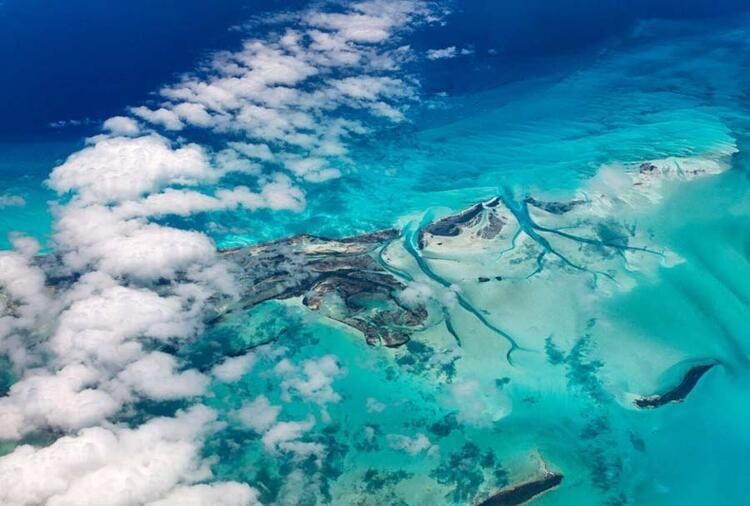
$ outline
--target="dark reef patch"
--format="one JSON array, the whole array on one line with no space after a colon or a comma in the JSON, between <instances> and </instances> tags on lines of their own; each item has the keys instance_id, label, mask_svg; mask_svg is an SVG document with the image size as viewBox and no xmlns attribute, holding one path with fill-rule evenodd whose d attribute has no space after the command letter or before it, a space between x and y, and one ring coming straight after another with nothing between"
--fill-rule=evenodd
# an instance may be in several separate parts
<instances>
[{"instance_id":1,"label":"dark reef patch","mask_svg":"<svg viewBox=\"0 0 750 506\"><path fill-rule=\"evenodd\" d=\"M442 462L430 475L440 484L453 485L454 489L445 496L453 504L465 504L473 498L484 481L484 473L480 463L482 459L479 447L473 443L467 441L460 450L452 454L447 461Z\"/></svg>"},{"instance_id":2,"label":"dark reef patch","mask_svg":"<svg viewBox=\"0 0 750 506\"><path fill-rule=\"evenodd\" d=\"M367 493L371 494L375 494L381 491L388 486L393 486L406 479L411 478L412 474L402 470L400 471L381 471L374 469L369 469L365 474L363 478L365 486L364 488Z\"/></svg>"},{"instance_id":3,"label":"dark reef patch","mask_svg":"<svg viewBox=\"0 0 750 506\"><path fill-rule=\"evenodd\" d=\"M457 417L455 413L449 413L440 420L432 424L429 429L431 433L432 433L439 437L445 437L449 435L452 431L460 429L460 425L458 422Z\"/></svg>"}]
</instances>

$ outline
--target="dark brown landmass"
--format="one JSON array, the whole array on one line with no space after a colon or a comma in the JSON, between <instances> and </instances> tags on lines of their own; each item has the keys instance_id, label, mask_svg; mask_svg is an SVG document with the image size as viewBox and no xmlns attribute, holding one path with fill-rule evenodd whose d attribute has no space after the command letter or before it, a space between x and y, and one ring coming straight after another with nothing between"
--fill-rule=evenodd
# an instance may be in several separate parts
<instances>
[{"instance_id":1,"label":"dark brown landmass","mask_svg":"<svg viewBox=\"0 0 750 506\"><path fill-rule=\"evenodd\" d=\"M323 312L326 316L361 331L369 344L382 344L389 347L399 346L407 342L414 331L420 329L427 317L427 311L423 306L407 307L396 296L406 287L377 261L378 251L388 242L398 237L397 230L385 230L369 234L337 240L307 235L302 235L249 247L225 251L223 256L237 265L239 284L242 288L241 306L247 308L271 299L285 299L302 296L302 303L310 309Z\"/></svg>"}]
</instances>

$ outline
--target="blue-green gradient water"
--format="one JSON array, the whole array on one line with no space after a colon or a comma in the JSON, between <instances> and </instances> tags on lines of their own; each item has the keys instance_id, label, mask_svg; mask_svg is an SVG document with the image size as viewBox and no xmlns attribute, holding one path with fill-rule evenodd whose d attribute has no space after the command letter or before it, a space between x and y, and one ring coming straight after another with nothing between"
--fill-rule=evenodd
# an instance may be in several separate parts
<instances>
[{"instance_id":1,"label":"blue-green gradient water","mask_svg":"<svg viewBox=\"0 0 750 506\"><path fill-rule=\"evenodd\" d=\"M498 195L566 199L602 183L608 171L623 172L631 164L670 158L726 162L727 169L717 174L666 183L655 199L639 199L609 209L602 221L633 225L639 245L669 252L671 261L606 259L606 266L618 282L594 282L586 272L552 268L529 277L502 271L501 251L466 251L464 256L427 262L482 318L518 339L521 349L507 362L508 343L462 304L445 304L456 333L463 337L459 347L443 322L434 323L398 350L368 346L358 332L305 309L297 300L267 302L212 328L178 354L191 365L205 368L223 355L263 342L253 369L234 384L215 382L205 401L228 425L209 439L204 454L214 456L214 477L250 483L268 504L476 504L479 498L537 475L541 463L566 475L561 487L535 500L538 505L628 505L746 504L745 477L750 474L750 329L750 161L746 154L750 146L750 18L738 15L718 18L637 20L616 32L540 64L532 70L480 70L504 62L485 53L467 57L476 81L457 86L450 70L435 70L439 62L415 62L409 72L424 80L424 97L410 110L408 123L377 129L354 145L340 179L306 186L307 207L301 212L237 211L166 220L172 225L206 231L220 248L238 247L303 233L339 238L390 227L404 230ZM0 232L20 231L47 240L51 231L50 195L42 183L49 169L77 145L37 144L38 155L17 147L3 148L3 168ZM297 441L311 445L308 458L270 452L261 433L244 429L235 412L260 396L281 407L279 419L311 422ZM691 364L717 362L684 401L649 410L635 409L632 398L670 389ZM388 254L391 265L438 293L447 288L427 275L400 240ZM330 355L338 365L327 373L331 381L308 396L290 386L309 363L319 367ZM488 288L475 280L483 273L509 278ZM174 406L143 407L145 413L170 413Z\"/></svg>"}]
</instances>

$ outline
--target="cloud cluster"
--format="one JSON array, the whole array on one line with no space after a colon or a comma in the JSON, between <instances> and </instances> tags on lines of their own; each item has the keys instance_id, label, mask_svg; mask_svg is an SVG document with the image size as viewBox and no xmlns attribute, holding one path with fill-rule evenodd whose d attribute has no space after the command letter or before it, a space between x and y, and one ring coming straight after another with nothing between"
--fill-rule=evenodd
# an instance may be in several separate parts
<instances>
[{"instance_id":1,"label":"cloud cluster","mask_svg":"<svg viewBox=\"0 0 750 506\"><path fill-rule=\"evenodd\" d=\"M50 321L46 316L49 308L53 303L52 292L46 288L45 274L38 266L34 265L34 258L40 246L35 240L19 237L10 238L16 251L0 251L0 353L8 357L18 370L29 363L28 344L36 341L38 334L43 334Z\"/></svg>"},{"instance_id":2,"label":"cloud cluster","mask_svg":"<svg viewBox=\"0 0 750 506\"><path fill-rule=\"evenodd\" d=\"M49 185L60 194L75 191L80 202L106 204L136 198L147 193L151 193L168 184L194 184L208 180L215 180L220 174L211 168L206 152L195 143L173 148L167 138L154 134L134 138L124 137L106 137L97 139L93 144L74 154L54 170L49 179Z\"/></svg>"},{"instance_id":3,"label":"cloud cluster","mask_svg":"<svg viewBox=\"0 0 750 506\"><path fill-rule=\"evenodd\" d=\"M261 441L266 451L271 455L288 454L297 459L314 456L319 463L324 456L326 449L322 443L301 440L305 434L311 431L316 424L316 420L312 415L304 420L293 421L279 421L278 418L282 410L281 406L272 404L267 397L261 395L251 402L245 404L234 413L234 418L244 426L261 435Z\"/></svg>"},{"instance_id":4,"label":"cloud cluster","mask_svg":"<svg viewBox=\"0 0 750 506\"><path fill-rule=\"evenodd\" d=\"M339 402L341 398L332 388L333 381L343 372L340 368L334 355L327 355L317 359L307 360L303 362L301 369L293 364L287 359L280 361L274 370L283 377L281 384L282 395L285 400L290 400L292 395L297 396L308 402L314 402L320 405Z\"/></svg>"},{"instance_id":5,"label":"cloud cluster","mask_svg":"<svg viewBox=\"0 0 750 506\"><path fill-rule=\"evenodd\" d=\"M427 50L426 54L426 58L433 61L435 60L450 59L455 58L459 56L465 56L473 54L474 50L466 48L459 49L455 46L450 46L445 48L439 49L431 49Z\"/></svg>"},{"instance_id":6,"label":"cloud cluster","mask_svg":"<svg viewBox=\"0 0 750 506\"><path fill-rule=\"evenodd\" d=\"M242 506L257 504L256 492L246 485L234 483L197 484L211 479L210 468L200 455L203 438L214 429L216 414L200 404L172 418L156 418L135 429L117 426L86 428L72 436L62 437L48 447L40 448L24 445L17 448L10 454L0 459L0 503L9 505L44 504L51 506L74 505L78 506L107 504L112 506L142 504L165 506L191 504L201 505L218 504Z\"/></svg>"},{"instance_id":7,"label":"cloud cluster","mask_svg":"<svg viewBox=\"0 0 750 506\"><path fill-rule=\"evenodd\" d=\"M249 486L237 483L211 483L210 461L201 456L202 439L216 428L216 414L199 404L173 418L156 418L130 429L115 424L120 414L140 400L200 402L212 379L224 382L238 381L254 365L254 355L228 359L208 373L190 369L176 357L163 351L197 336L202 328L208 301L218 297L231 299L237 292L232 274L209 238L200 232L165 225L160 217L240 209L302 210L306 204L302 184L338 177L347 160L347 139L372 129L367 118L388 123L404 120L403 109L416 98L416 85L398 69L409 57L409 48L399 44L399 32L430 17L420 0L372 0L350 4L328 4L300 13L287 13L271 23L286 23L264 39L247 40L239 51L217 53L205 66L160 90L158 102L131 108L126 114L106 120L99 134L52 171L47 184L62 198L54 210L53 254L37 258L38 246L28 239L14 238L15 251L0 253L0 353L11 358L17 380L0 400L0 440L19 440L40 430L68 433L44 449L23 445L0 459L0 501L4 504L254 504L257 495ZM317 423L313 417L300 421L277 421L280 409L261 396L236 413L241 422L260 433L267 451L321 456L322 444L299 441ZM333 357L328 356L296 366L284 360L277 366L284 398L297 397L320 406L340 400L331 383L343 373ZM227 186L230 173L250 182L242 186ZM215 136L210 148L189 140L206 138L206 132Z\"/></svg>"},{"instance_id":8,"label":"cloud cluster","mask_svg":"<svg viewBox=\"0 0 750 506\"><path fill-rule=\"evenodd\" d=\"M397 44L400 31L431 17L424 2L416 0L371 0L340 7L332 12L316 10L287 15L280 18L288 26L280 28L277 35L264 39L250 39L237 51L219 53L199 71L183 76L179 82L165 87L160 92L161 100L149 107L141 106L131 109L132 114L152 127L169 132L203 129L222 134L228 140L225 149L227 156L241 157L273 164L295 176L310 181L320 181L340 176L339 165L346 160L346 138L368 131L361 120L342 119L336 110L361 110L388 121L400 122L404 119L402 109L416 98L416 84L399 73L399 68L409 57L409 47ZM123 132L122 119L111 128Z\"/></svg>"},{"instance_id":9,"label":"cloud cluster","mask_svg":"<svg viewBox=\"0 0 750 506\"><path fill-rule=\"evenodd\" d=\"M228 358L221 363L213 367L211 371L214 377L223 382L227 383L237 381L251 370L257 359L256 354L252 352L240 356Z\"/></svg>"},{"instance_id":10,"label":"cloud cluster","mask_svg":"<svg viewBox=\"0 0 750 506\"><path fill-rule=\"evenodd\" d=\"M244 403L233 415L234 419L261 436L261 441L266 451L271 454L288 454L297 459L313 456L320 463L326 452L326 446L319 442L304 440L304 436L316 426L316 418L311 415L303 420L279 420L282 410L282 405L273 404L266 396L260 395L252 401ZM342 398L334 390L332 385L335 379L344 374L333 355L326 355L316 359L306 359L299 366L286 359L280 360L271 371L281 378L281 402L290 403L296 398L305 402L318 405L322 410L322 422L327 422L329 417L325 409L326 404L339 402ZM230 358L218 367L228 364L234 365Z\"/></svg>"}]
</instances>

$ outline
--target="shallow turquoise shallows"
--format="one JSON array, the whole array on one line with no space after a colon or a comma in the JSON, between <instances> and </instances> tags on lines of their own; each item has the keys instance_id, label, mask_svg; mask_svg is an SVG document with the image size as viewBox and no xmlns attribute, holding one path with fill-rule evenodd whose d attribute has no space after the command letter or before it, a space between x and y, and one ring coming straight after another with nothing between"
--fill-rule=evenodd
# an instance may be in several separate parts
<instances>
[{"instance_id":1,"label":"shallow turquoise shallows","mask_svg":"<svg viewBox=\"0 0 750 506\"><path fill-rule=\"evenodd\" d=\"M750 385L748 320L750 296L750 205L744 149L749 116L747 30L736 27L673 26L656 22L642 26L638 34L569 73L454 97L437 97L412 125L359 145L351 171L343 180L309 190L310 205L304 213L261 222L253 215L235 217L233 224L246 232L215 236L220 245L237 246L303 231L337 237L397 225L405 234L421 220L437 218L493 196L565 198L595 188L630 165L669 157L727 161L726 172L669 184L656 199L636 199L605 218L638 227L640 246L669 251L670 260L662 258L641 271L624 261L614 268L616 283L571 269L546 269L530 278L515 278L499 289L476 286L476 272L503 276L499 251L484 252L479 260L466 254L436 268L475 310L520 342L511 365L505 358L509 343L460 304L449 307L453 330L442 323L415 337L404 352L368 348L355 333L319 320L300 326L286 344L294 361L333 353L347 369L334 385L342 400L324 408L285 406L296 420L313 413L322 423L320 439L331 447L319 476L336 504L470 504L503 486L536 476L542 463L566 475L564 486L537 499L537 504L742 504L747 496L740 477L750 472L747 389ZM249 472L265 485L268 501L289 494L294 471L251 443L229 449L225 440L213 443L228 453L217 467L221 475L237 479ZM636 409L633 399L673 388L693 365L715 363L684 401L653 409ZM245 379L239 391L216 387L216 407L235 406L249 396L282 394L260 369ZM438 290L444 287L417 264L395 252L399 267ZM402 435L419 450L404 451ZM453 331L463 338L458 348L450 336Z\"/></svg>"}]
</instances>

